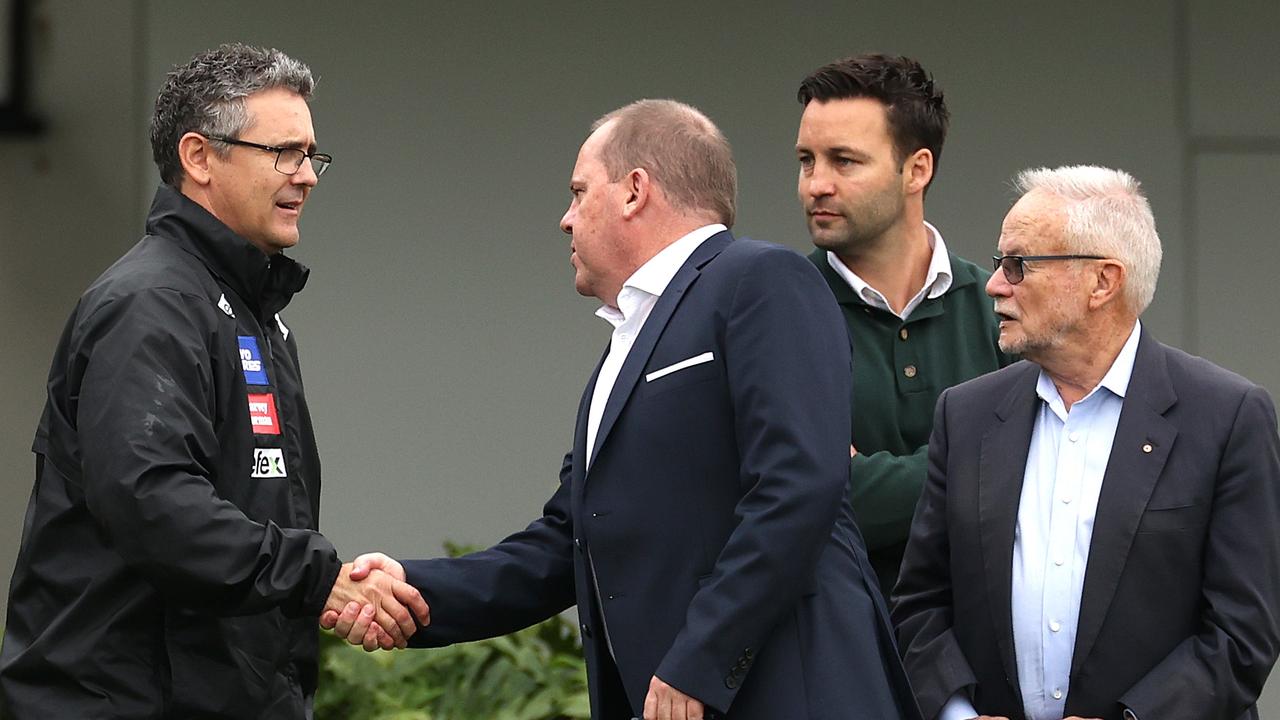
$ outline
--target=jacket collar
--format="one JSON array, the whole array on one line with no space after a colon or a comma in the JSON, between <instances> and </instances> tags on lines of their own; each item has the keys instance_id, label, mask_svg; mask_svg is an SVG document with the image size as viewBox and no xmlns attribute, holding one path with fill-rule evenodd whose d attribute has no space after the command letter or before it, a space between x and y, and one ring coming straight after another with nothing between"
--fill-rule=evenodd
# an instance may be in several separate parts
<instances>
[{"instance_id":1,"label":"jacket collar","mask_svg":"<svg viewBox=\"0 0 1280 720\"><path fill-rule=\"evenodd\" d=\"M1132 375L1118 422L1099 497L1080 604L1076 643L1073 651L1071 677L1076 678L1083 663L1089 659L1118 588L1140 522L1163 471L1179 430L1165 415L1178 399L1167 365L1167 350L1143 327L1140 333Z\"/></svg>"},{"instance_id":2,"label":"jacket collar","mask_svg":"<svg viewBox=\"0 0 1280 720\"><path fill-rule=\"evenodd\" d=\"M599 458L601 449L630 396L659 339L687 290L700 276L702 269L725 249L734 239L730 231L724 230L713 235L696 248L670 281L656 303L620 369L602 415L591 457ZM590 397L603 360L603 356L588 387L579 410L579 433L581 446L575 438L575 467L585 468L585 450L586 420Z\"/></svg>"},{"instance_id":3,"label":"jacket collar","mask_svg":"<svg viewBox=\"0 0 1280 720\"><path fill-rule=\"evenodd\" d=\"M826 251L816 247L807 257L815 265L830 287L838 303L842 305L869 306L829 264ZM944 298L962 288L980 281L986 283L986 278L975 273L967 263L958 262L959 257L949 251L948 256L951 265L952 283L945 293L937 298L927 298L921 302L920 308L939 302ZM914 312L911 319L915 319Z\"/></svg>"},{"instance_id":4,"label":"jacket collar","mask_svg":"<svg viewBox=\"0 0 1280 720\"><path fill-rule=\"evenodd\" d=\"M1035 390L1040 367L1025 360L1000 371L1010 377L1004 397L992 396L992 412L996 418L981 438L979 449L979 477L978 490L980 554L988 597L999 599L989 604L996 641L1005 675L1009 679L1014 697L1021 697L1012 631L1011 591L1013 546L1015 539L1017 515L1032 431L1039 400Z\"/></svg>"},{"instance_id":5,"label":"jacket collar","mask_svg":"<svg viewBox=\"0 0 1280 720\"><path fill-rule=\"evenodd\" d=\"M305 286L310 269L280 253L270 257L236 233L198 204L167 185L162 185L157 189L146 223L147 235L159 236L174 241L185 251L193 255L261 317L270 317L286 306L292 297Z\"/></svg>"},{"instance_id":6,"label":"jacket collar","mask_svg":"<svg viewBox=\"0 0 1280 720\"><path fill-rule=\"evenodd\" d=\"M1098 501L1081 598L1077 634L1071 662L1072 689L1081 668L1089 658L1118 587L1137 528L1170 453L1178 430L1163 416L1178 400L1167 366L1167 349L1141 328L1131 378L1126 392ZM993 398L995 421L982 439L980 453L979 508L980 540L988 596L995 599L990 605L1001 661L1016 697L1021 693L1017 678L1010 603L1012 555L1019 500L1039 398L1035 391L1040 367L1024 360L1002 371L1011 377L1003 397Z\"/></svg>"}]
</instances>

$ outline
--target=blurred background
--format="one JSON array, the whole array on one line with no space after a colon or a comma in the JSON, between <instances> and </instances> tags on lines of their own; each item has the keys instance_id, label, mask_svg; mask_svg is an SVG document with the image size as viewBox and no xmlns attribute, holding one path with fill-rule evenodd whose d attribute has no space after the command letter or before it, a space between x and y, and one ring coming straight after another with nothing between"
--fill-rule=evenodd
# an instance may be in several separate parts
<instances>
[{"instance_id":1,"label":"blurred background","mask_svg":"<svg viewBox=\"0 0 1280 720\"><path fill-rule=\"evenodd\" d=\"M15 32L6 16L0 47L0 287L0 552L0 588L7 588L34 471L29 446L42 405L47 367L63 323L83 288L138 239L157 180L146 136L151 106L165 71L203 49L231 40L280 48L310 65L321 80L311 106L320 149L336 159L307 204L296 257L312 268L310 284L282 316L296 333L325 469L322 528L346 557L377 548L399 556L436 556L444 539L486 545L533 520L554 489L582 388L610 332L573 290L567 237L558 231L574 157L592 119L638 97L673 97L699 106L719 124L735 147L741 181L737 233L809 248L795 192L798 81L814 68L846 54L875 51L916 56L945 90L953 121L926 210L953 250L986 265L1012 197L1009 178L1023 167L1088 163L1124 168L1144 182L1166 249L1159 290L1143 321L1162 341L1186 348L1280 392L1276 227L1280 219L1280 45L1280 4L1270 0L1080 0L1072 3L980 2L553 2L197 2L193 0L23 0L29 15ZM1271 691L1262 715L1280 717L1280 692ZM5 14L20 0L0 0Z\"/></svg>"}]
</instances>

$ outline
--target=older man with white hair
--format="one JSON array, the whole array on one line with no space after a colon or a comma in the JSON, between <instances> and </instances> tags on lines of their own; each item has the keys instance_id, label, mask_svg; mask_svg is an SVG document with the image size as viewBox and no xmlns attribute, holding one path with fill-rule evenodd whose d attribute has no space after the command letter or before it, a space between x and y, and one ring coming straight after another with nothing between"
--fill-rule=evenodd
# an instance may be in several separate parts
<instances>
[{"instance_id":1,"label":"older man with white hair","mask_svg":"<svg viewBox=\"0 0 1280 720\"><path fill-rule=\"evenodd\" d=\"M1134 177L1097 166L1024 171L1016 182L1022 195L1003 222L993 276L986 286L1000 320L1000 348L1026 360L946 391L938 400L930 448L929 477L915 517L895 598L894 619L906 665L925 717L945 719L981 717L1040 720L1074 717L1152 720L1258 718L1255 704L1280 647L1280 458L1274 403L1263 389L1235 374L1156 341L1137 320L1154 295L1162 251L1150 207Z\"/></svg>"}]
</instances>

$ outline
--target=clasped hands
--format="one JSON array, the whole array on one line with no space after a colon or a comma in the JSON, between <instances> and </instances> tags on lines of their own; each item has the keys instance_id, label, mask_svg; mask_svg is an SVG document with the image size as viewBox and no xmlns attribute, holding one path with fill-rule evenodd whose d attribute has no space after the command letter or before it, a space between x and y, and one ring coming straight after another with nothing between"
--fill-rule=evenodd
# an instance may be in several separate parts
<instances>
[{"instance_id":1,"label":"clasped hands","mask_svg":"<svg viewBox=\"0 0 1280 720\"><path fill-rule=\"evenodd\" d=\"M406 647L408 638L421 626L427 626L430 621L429 607L419 591L407 583L403 565L382 553L370 553L343 565L320 617L320 625L368 651Z\"/></svg>"},{"instance_id":2,"label":"clasped hands","mask_svg":"<svg viewBox=\"0 0 1280 720\"><path fill-rule=\"evenodd\" d=\"M424 627L430 622L429 607L418 590L405 582L405 571L399 562L381 553L370 553L356 558L352 563L344 564L320 619L320 625L353 644L362 646L366 651L406 647L407 640L417 629L414 618ZM703 720L704 704L653 676L645 698L643 716L645 720Z\"/></svg>"}]
</instances>

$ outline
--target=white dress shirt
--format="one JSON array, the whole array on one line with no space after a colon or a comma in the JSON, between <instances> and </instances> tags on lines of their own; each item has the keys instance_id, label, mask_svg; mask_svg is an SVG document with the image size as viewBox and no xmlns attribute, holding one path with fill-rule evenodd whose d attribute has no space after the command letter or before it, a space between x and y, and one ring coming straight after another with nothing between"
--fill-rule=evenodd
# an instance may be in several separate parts
<instances>
[{"instance_id":1,"label":"white dress shirt","mask_svg":"<svg viewBox=\"0 0 1280 720\"><path fill-rule=\"evenodd\" d=\"M603 413L622 366L651 311L673 277L698 247L711 236L728 228L721 224L712 224L692 231L666 247L640 267L625 282L617 298L618 308L603 304L595 313L614 327L608 352L597 376L588 413L586 452L586 471L594 458L594 446ZM606 646L611 656L616 659L607 620L601 611L601 621L604 626ZM603 608L592 559L589 551L586 557L590 565L597 605Z\"/></svg>"},{"instance_id":2,"label":"white dress shirt","mask_svg":"<svg viewBox=\"0 0 1280 720\"><path fill-rule=\"evenodd\" d=\"M622 366L635 340L657 301L678 270L682 267L692 253L709 237L728 228L721 224L713 224L698 228L667 246L639 268L625 281L617 299L618 307L603 305L595 313L614 326L608 353L602 365L594 387L588 417L586 455L586 467L588 471L593 458L596 437L605 407Z\"/></svg>"},{"instance_id":3,"label":"white dress shirt","mask_svg":"<svg viewBox=\"0 0 1280 720\"><path fill-rule=\"evenodd\" d=\"M1099 495L1136 356L1141 324L1136 323L1128 339L1099 384L1068 410L1053 382L1042 369L1036 391L1041 400L1031 438L1017 516L1012 563L1011 607L1016 662L1024 709L1028 720L1062 720L1065 707L1084 580ZM978 714L962 692L952 697L938 717L943 720L974 717Z\"/></svg>"},{"instance_id":4,"label":"white dress shirt","mask_svg":"<svg viewBox=\"0 0 1280 720\"><path fill-rule=\"evenodd\" d=\"M827 251L827 262L833 269L851 288L854 292L869 305L885 310L904 320L927 298L932 299L943 295L952 285L952 271L948 252L942 237L935 227L925 221L928 238L932 253L924 285L920 290L903 308L901 312L894 312L883 294L869 284L844 264L834 252Z\"/></svg>"}]
</instances>

